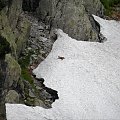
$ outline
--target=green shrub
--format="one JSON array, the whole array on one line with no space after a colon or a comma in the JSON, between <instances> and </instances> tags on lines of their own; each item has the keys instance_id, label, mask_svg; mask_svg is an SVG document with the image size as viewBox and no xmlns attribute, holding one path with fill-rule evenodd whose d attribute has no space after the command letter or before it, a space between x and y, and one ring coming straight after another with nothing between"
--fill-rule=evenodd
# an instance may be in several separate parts
<instances>
[{"instance_id":1,"label":"green shrub","mask_svg":"<svg viewBox=\"0 0 120 120\"><path fill-rule=\"evenodd\" d=\"M22 68L21 75L21 77L28 81L30 84L33 84L33 78L32 78L30 73L27 68Z\"/></svg>"},{"instance_id":2,"label":"green shrub","mask_svg":"<svg viewBox=\"0 0 120 120\"><path fill-rule=\"evenodd\" d=\"M31 75L29 69L28 71L28 67L30 62L30 57L32 53L33 52L29 52L28 55L22 57L22 59L19 59L18 63L20 64L21 68L21 76L24 80L28 81L32 86L33 84L33 79Z\"/></svg>"},{"instance_id":3,"label":"green shrub","mask_svg":"<svg viewBox=\"0 0 120 120\"><path fill-rule=\"evenodd\" d=\"M111 12L111 7L115 5L120 3L120 0L101 0L101 1L105 8L105 12L106 14L110 14Z\"/></svg>"},{"instance_id":4,"label":"green shrub","mask_svg":"<svg viewBox=\"0 0 120 120\"><path fill-rule=\"evenodd\" d=\"M111 9L109 8L116 4L120 3L120 0L101 0L101 1L106 9Z\"/></svg>"},{"instance_id":5,"label":"green shrub","mask_svg":"<svg viewBox=\"0 0 120 120\"><path fill-rule=\"evenodd\" d=\"M30 58L30 54L29 54L25 56L20 59L18 60L20 61L18 61L22 69L23 68L27 68L29 66Z\"/></svg>"}]
</instances>

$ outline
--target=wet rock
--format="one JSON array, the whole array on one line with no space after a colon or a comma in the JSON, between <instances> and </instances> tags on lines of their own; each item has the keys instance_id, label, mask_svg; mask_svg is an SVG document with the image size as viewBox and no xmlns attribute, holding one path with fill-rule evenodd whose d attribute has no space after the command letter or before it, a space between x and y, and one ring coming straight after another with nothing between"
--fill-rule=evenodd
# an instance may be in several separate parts
<instances>
[{"instance_id":1,"label":"wet rock","mask_svg":"<svg viewBox=\"0 0 120 120\"><path fill-rule=\"evenodd\" d=\"M41 91L43 88L42 86L44 85L35 85L36 89Z\"/></svg>"}]
</instances>

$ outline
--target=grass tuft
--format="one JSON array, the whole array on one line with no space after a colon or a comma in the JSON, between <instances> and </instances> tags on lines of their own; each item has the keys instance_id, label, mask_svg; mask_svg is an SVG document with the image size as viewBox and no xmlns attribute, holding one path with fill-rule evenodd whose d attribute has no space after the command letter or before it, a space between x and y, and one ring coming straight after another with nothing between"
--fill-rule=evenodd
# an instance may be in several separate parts
<instances>
[{"instance_id":1,"label":"grass tuft","mask_svg":"<svg viewBox=\"0 0 120 120\"><path fill-rule=\"evenodd\" d=\"M120 2L120 0L101 0L101 1L105 8L105 13L106 15L110 15L112 10L111 8L115 5L119 4Z\"/></svg>"},{"instance_id":2,"label":"grass tuft","mask_svg":"<svg viewBox=\"0 0 120 120\"><path fill-rule=\"evenodd\" d=\"M30 57L32 53L30 53L26 56L25 56L21 59L19 59L19 63L21 67L21 77L27 81L32 85L33 83L33 79L30 72L28 68L30 61Z\"/></svg>"}]
</instances>

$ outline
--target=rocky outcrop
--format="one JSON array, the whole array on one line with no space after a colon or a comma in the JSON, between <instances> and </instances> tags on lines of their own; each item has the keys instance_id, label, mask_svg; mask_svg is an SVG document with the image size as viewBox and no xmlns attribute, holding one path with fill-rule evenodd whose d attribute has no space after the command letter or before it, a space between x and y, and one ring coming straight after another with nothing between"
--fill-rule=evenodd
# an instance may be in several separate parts
<instances>
[{"instance_id":1,"label":"rocky outcrop","mask_svg":"<svg viewBox=\"0 0 120 120\"><path fill-rule=\"evenodd\" d=\"M6 39L6 41L10 44L11 52L10 50L8 55L7 53L5 56L5 62L7 63L5 83L5 88L8 90L12 88L13 87L15 88L20 77L21 73L21 69L17 61L17 59L22 50L24 49L26 44L25 44L28 38L30 29L30 24L27 19L23 18L22 14L22 2L18 0L12 0L12 2L9 6L9 4L3 8L0 12L1 13L0 16L0 35Z\"/></svg>"},{"instance_id":2,"label":"rocky outcrop","mask_svg":"<svg viewBox=\"0 0 120 120\"><path fill-rule=\"evenodd\" d=\"M52 108L52 104L55 100L59 98L58 96L58 92L57 91L50 88L46 87L45 86L41 81L42 80L34 79L33 78L34 82L34 87L30 85L32 84L28 83L30 82L24 81L24 90L21 90L25 92L24 96L25 95L24 103L29 106L40 106L47 109ZM42 77L41 79L43 79Z\"/></svg>"},{"instance_id":3,"label":"rocky outcrop","mask_svg":"<svg viewBox=\"0 0 120 120\"><path fill-rule=\"evenodd\" d=\"M91 14L94 14L102 16L103 14L103 8L99 0L92 0L90 3L89 0L82 1L84 0L0 0L0 120L5 120L5 102L16 103L24 103L27 105L33 105L33 106L37 105L41 106L45 108L52 108L51 104L57 99L58 99L58 95L57 91L47 87L43 83L45 79L38 79L30 75L32 74L31 70L35 68L37 64L41 62L49 53L55 40L58 38L54 31L54 28L60 28L70 36L79 40L95 41L99 41L99 35L98 37L99 29L99 25L97 25L91 16ZM37 13L37 17L39 20L33 21L29 20L23 12L22 10L32 12L32 15L35 11ZM21 60L21 58L25 60L19 66L20 60L18 64L18 59ZM21 68L23 64L25 67ZM27 47L25 46L27 42Z\"/></svg>"},{"instance_id":4,"label":"rocky outcrop","mask_svg":"<svg viewBox=\"0 0 120 120\"><path fill-rule=\"evenodd\" d=\"M8 43L9 42L12 49L12 53L15 58L18 54L20 54L22 48L23 50L23 48L24 43L28 40L27 39L29 34L30 28L30 23L21 15L22 11L21 6L22 8L22 2L19 0L12 0L12 4L9 6L4 7L0 12L1 13L0 16L0 34L7 39Z\"/></svg>"},{"instance_id":5,"label":"rocky outcrop","mask_svg":"<svg viewBox=\"0 0 120 120\"><path fill-rule=\"evenodd\" d=\"M92 14L97 15L103 17L104 13L103 12L103 6L100 1L101 0L94 0L88 1L90 0L84 0L83 3L84 1L84 6L86 11L88 14Z\"/></svg>"},{"instance_id":6,"label":"rocky outcrop","mask_svg":"<svg viewBox=\"0 0 120 120\"><path fill-rule=\"evenodd\" d=\"M24 49L26 41L27 41L30 29L30 24L26 18L25 20L21 14L22 12L22 1L20 0L1 0L0 3L0 120L5 120L5 106L4 104L6 99L7 102L14 101L18 101L18 97L19 98L16 91L13 92L12 90L16 89L16 87L20 78L21 73L21 69L17 61L18 57L23 49Z\"/></svg>"},{"instance_id":7,"label":"rocky outcrop","mask_svg":"<svg viewBox=\"0 0 120 120\"><path fill-rule=\"evenodd\" d=\"M38 21L38 18L35 18L34 16L26 14L24 14L27 19L29 19L29 20L31 24L31 28L30 35L28 40L26 49L25 50L20 58L20 62L22 69L22 81L18 81L22 83L20 83L18 89L22 89L18 91L21 91L23 96L21 96L25 99L23 100L26 105L33 106L40 106L48 109L52 107L52 104L58 97L57 91L54 90L45 86L44 84L44 80L43 78L39 79L35 77L32 73L32 70L42 61L46 58L50 51L51 51L53 43L54 43L55 39L51 36L48 25L46 25L43 23ZM25 64L28 59L28 63L26 66ZM23 81L23 86L22 84ZM52 37L52 39L50 38ZM31 75L32 74L32 77Z\"/></svg>"},{"instance_id":8,"label":"rocky outcrop","mask_svg":"<svg viewBox=\"0 0 120 120\"><path fill-rule=\"evenodd\" d=\"M5 54L9 53L10 51L10 45L6 39L4 37L0 36L0 120L5 120L6 119L5 112L6 114L5 107L5 100L4 91L4 87L6 76L7 71L6 73L7 70L6 69L7 67L7 63L5 61Z\"/></svg>"},{"instance_id":9,"label":"rocky outcrop","mask_svg":"<svg viewBox=\"0 0 120 120\"><path fill-rule=\"evenodd\" d=\"M56 39L52 38L53 36L53 34L52 32L50 32L49 27L49 25L46 25L42 22L37 20L39 19L34 17L31 15L26 15L28 14L25 15L28 20L29 18L29 20L31 24L31 29L29 37L28 42L27 48L25 50L23 54L24 54L24 56L28 54L29 52L31 53L30 60L30 64L37 63L37 64L44 60L47 56L51 50L52 48L52 46ZM52 33L51 35L50 33L51 33Z\"/></svg>"},{"instance_id":10,"label":"rocky outcrop","mask_svg":"<svg viewBox=\"0 0 120 120\"><path fill-rule=\"evenodd\" d=\"M50 108L52 107L52 103L57 99L58 99L57 91L53 90L49 88L45 87L45 85L36 79L31 76L31 70L27 67L29 67L29 63L31 66L36 60L36 57L41 61L47 56L51 49L53 43L50 39L48 27L44 24L38 22L38 19L37 21L33 21L31 22L26 14L22 13L21 6L20 8L22 2L18 1L19 2L13 0L13 3L9 6L4 7L0 12L1 12L0 17L0 31L1 39L0 39L2 44L0 44L0 55L4 56L4 64L2 65L5 70L5 71L1 70L1 73L4 73L4 80L2 77L2 83L0 87L2 88L1 93L0 93L2 97L1 101L3 101L2 106L4 107L0 107L1 111L4 111L4 115L5 113L5 109L4 104L5 102L12 103L23 103L27 105L33 106L37 105L41 106L45 108ZM21 58L25 59L23 63L20 63ZM14 15L12 9L16 10ZM20 5L16 8L15 4ZM19 63L22 64L20 67ZM25 66L23 69L22 65ZM26 45L26 41L27 43L27 48ZM29 62L29 57L30 59L30 63ZM32 27L31 29L31 25L32 23ZM13 19L13 21L10 20ZM5 63L6 66L4 66ZM26 64L27 61L27 66ZM37 82L38 84L35 83ZM1 116L3 115L2 113Z\"/></svg>"},{"instance_id":11,"label":"rocky outcrop","mask_svg":"<svg viewBox=\"0 0 120 120\"><path fill-rule=\"evenodd\" d=\"M19 103L19 94L14 90L10 90L6 96L5 101L11 103Z\"/></svg>"},{"instance_id":12,"label":"rocky outcrop","mask_svg":"<svg viewBox=\"0 0 120 120\"><path fill-rule=\"evenodd\" d=\"M103 14L103 7L99 0L91 0L93 1L85 0L86 1L80 0L44 0L40 0L38 10L37 8L37 13L39 16L39 18L47 24L50 25L50 28L59 28L63 30L64 32L70 34L68 35L78 40L96 41L99 41L98 34L99 31L94 27L91 25L95 24L94 20L92 18L92 20L90 19L91 15L91 14L100 15L102 16Z\"/></svg>"}]
</instances>

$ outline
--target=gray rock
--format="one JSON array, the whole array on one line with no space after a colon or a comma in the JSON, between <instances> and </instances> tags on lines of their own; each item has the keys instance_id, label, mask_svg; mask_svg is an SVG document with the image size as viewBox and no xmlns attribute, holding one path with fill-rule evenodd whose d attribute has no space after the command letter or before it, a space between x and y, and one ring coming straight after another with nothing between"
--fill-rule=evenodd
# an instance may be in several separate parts
<instances>
[{"instance_id":1,"label":"gray rock","mask_svg":"<svg viewBox=\"0 0 120 120\"><path fill-rule=\"evenodd\" d=\"M19 103L19 94L14 90L10 90L7 95L6 94L5 101L8 103Z\"/></svg>"},{"instance_id":2,"label":"gray rock","mask_svg":"<svg viewBox=\"0 0 120 120\"><path fill-rule=\"evenodd\" d=\"M39 63L44 60L51 50L52 48L52 46L55 41L54 39L54 42L51 38L50 40L50 31L46 28L48 28L48 25L46 25L40 21L38 23L38 19L33 17L34 16L31 16L27 14L23 15L28 19L29 19L30 23L32 24L30 32L30 35L28 41L28 45L24 54L25 56L28 52L28 54L31 53L32 53L31 57L30 58L30 63L31 65L35 63L35 64L38 63ZM30 48L32 49L27 49ZM35 54L36 56L33 55Z\"/></svg>"},{"instance_id":3,"label":"gray rock","mask_svg":"<svg viewBox=\"0 0 120 120\"><path fill-rule=\"evenodd\" d=\"M34 104L35 106L39 106L44 107L44 102L41 100L37 98L34 99Z\"/></svg>"},{"instance_id":4,"label":"gray rock","mask_svg":"<svg viewBox=\"0 0 120 120\"><path fill-rule=\"evenodd\" d=\"M18 20L22 11L22 1L20 0L1 0L0 3L0 36L6 38L6 41L9 42L11 51L7 52L6 53L6 54L9 53L11 54L6 55L4 62L3 61L1 65L1 54L0 57L0 82L1 80L0 85L0 120L6 120L5 117L5 96L7 93L6 99L6 101L11 102L19 102L19 94L18 96L17 92L10 91L7 94L8 90L12 89L17 87L17 83L19 78L20 78L21 71L20 67L17 62L17 57L18 57L17 53L20 53L21 49L19 50L18 48L22 46L25 41L26 41L28 33L28 26L27 21L24 20L25 23L26 21L25 28L22 28L23 26L22 21L19 23L21 23L21 27L20 29L20 25L18 30L18 26L19 24ZM19 42L16 41L18 40ZM12 95L13 97L10 96ZM22 30L22 34L21 32ZM2 73L2 77L1 75Z\"/></svg>"},{"instance_id":5,"label":"gray rock","mask_svg":"<svg viewBox=\"0 0 120 120\"><path fill-rule=\"evenodd\" d=\"M20 66L14 58L9 54L8 53L5 57L5 60L7 64L6 78L5 83L5 88L7 89L11 87L12 87L16 88L17 86L17 84L21 74L21 70Z\"/></svg>"},{"instance_id":6,"label":"gray rock","mask_svg":"<svg viewBox=\"0 0 120 120\"><path fill-rule=\"evenodd\" d=\"M93 1L86 0L63 0L65 1L54 0L48 1L50 0L42 0L39 2L39 6L37 9L37 14L39 15L40 19L42 19L46 24L50 25L50 28L59 28L63 30L64 32L70 34L68 35L76 39L81 40L95 41L99 41L98 35L98 31L92 27L92 24L94 23L91 23L89 15L94 14L99 15L103 15L103 7L99 0L91 0ZM95 20L91 21L94 22L94 21Z\"/></svg>"},{"instance_id":7,"label":"gray rock","mask_svg":"<svg viewBox=\"0 0 120 120\"><path fill-rule=\"evenodd\" d=\"M29 97L34 98L36 97L32 90L30 88L29 90Z\"/></svg>"},{"instance_id":8,"label":"gray rock","mask_svg":"<svg viewBox=\"0 0 120 120\"><path fill-rule=\"evenodd\" d=\"M107 39L107 38L102 35L104 34L99 33L99 42L102 43L108 40Z\"/></svg>"},{"instance_id":9,"label":"gray rock","mask_svg":"<svg viewBox=\"0 0 120 120\"><path fill-rule=\"evenodd\" d=\"M87 13L97 15L103 17L104 15L103 10L104 12L104 8L100 1L101 0L90 0L92 1L88 0L84 0L84 6L86 10Z\"/></svg>"},{"instance_id":10,"label":"gray rock","mask_svg":"<svg viewBox=\"0 0 120 120\"><path fill-rule=\"evenodd\" d=\"M37 85L36 86L37 91L38 90L42 90L43 88Z\"/></svg>"}]
</instances>

